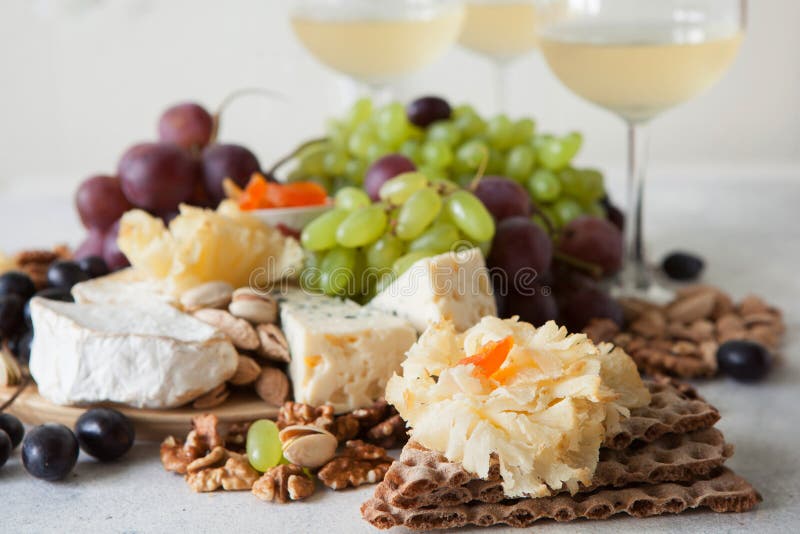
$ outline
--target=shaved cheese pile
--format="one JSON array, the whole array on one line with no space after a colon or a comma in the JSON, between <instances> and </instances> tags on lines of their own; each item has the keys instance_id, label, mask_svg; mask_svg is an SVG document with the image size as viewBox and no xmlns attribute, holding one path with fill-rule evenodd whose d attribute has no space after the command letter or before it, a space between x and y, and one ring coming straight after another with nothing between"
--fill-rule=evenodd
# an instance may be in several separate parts
<instances>
[{"instance_id":1,"label":"shaved cheese pile","mask_svg":"<svg viewBox=\"0 0 800 534\"><path fill-rule=\"evenodd\" d=\"M546 496L565 487L574 493L580 483L589 484L598 463L600 447L607 432L614 432L630 409L649 404L650 396L629 356L608 344L595 345L582 334L571 335L551 321L538 329L516 319L486 318L462 334L458 334L450 322L443 322L428 328L407 354L402 376L394 375L387 386L386 397L410 425L412 438L430 449L441 452L451 461L459 462L468 470L483 478L488 477L492 453L498 457L505 495L509 497Z\"/></svg>"}]
</instances>

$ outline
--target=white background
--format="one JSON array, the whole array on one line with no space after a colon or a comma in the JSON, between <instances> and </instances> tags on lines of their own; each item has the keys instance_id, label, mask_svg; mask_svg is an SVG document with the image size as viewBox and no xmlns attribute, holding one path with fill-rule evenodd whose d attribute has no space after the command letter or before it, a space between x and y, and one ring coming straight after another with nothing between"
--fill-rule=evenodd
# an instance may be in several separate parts
<instances>
[{"instance_id":1,"label":"white background","mask_svg":"<svg viewBox=\"0 0 800 534\"><path fill-rule=\"evenodd\" d=\"M270 87L291 96L289 105L255 99L242 101L231 110L221 133L226 139L247 143L267 162L300 141L321 132L325 117L334 111L339 95L335 76L309 56L295 40L287 20L288 0L106 0L85 14L54 15L53 4L67 7L77 0L0 0L0 190L70 192L85 175L113 171L118 157L130 143L153 137L159 111L176 100L195 99L214 107L232 89L248 86ZM752 0L748 35L734 67L713 90L660 118L653 126L653 179L662 179L687 170L700 176L745 175L756 180L762 170L789 176L800 164L800 3L796 0ZM552 77L539 54L533 54L512 66L511 115L534 115L543 130L562 132L577 128L587 135L581 162L610 170L614 182L624 158L624 132L619 120L571 95ZM401 90L404 96L433 91L490 111L492 87L488 62L456 47L445 58L407 82Z\"/></svg>"}]
</instances>

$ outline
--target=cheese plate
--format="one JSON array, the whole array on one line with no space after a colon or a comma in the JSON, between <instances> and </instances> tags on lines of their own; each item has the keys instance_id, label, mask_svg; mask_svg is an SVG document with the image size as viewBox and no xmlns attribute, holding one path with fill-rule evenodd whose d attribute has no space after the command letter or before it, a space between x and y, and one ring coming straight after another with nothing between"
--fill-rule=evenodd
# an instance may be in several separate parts
<instances>
[{"instance_id":1,"label":"cheese plate","mask_svg":"<svg viewBox=\"0 0 800 534\"><path fill-rule=\"evenodd\" d=\"M192 417L202 413L212 413L218 417L221 423L232 423L249 422L261 418L272 419L277 417L278 407L268 405L254 394L242 392L233 392L223 405L214 408L202 410L195 409L190 406L165 410L139 409L113 404L93 404L92 406L109 405L126 415L134 423L137 440L160 441L169 435L184 436L190 428ZM55 404L45 399L39 394L35 385L29 385L7 410L26 424L35 425L46 423L60 423L72 428L80 415L86 411L90 406L64 406ZM0 404L4 403L16 392L16 387L0 387Z\"/></svg>"}]
</instances>

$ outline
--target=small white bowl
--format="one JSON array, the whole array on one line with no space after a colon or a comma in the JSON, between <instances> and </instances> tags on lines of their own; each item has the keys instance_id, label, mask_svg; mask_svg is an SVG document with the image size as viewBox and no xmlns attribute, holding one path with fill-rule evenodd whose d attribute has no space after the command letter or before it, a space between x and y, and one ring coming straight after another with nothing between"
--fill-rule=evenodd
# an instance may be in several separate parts
<instances>
[{"instance_id":1,"label":"small white bowl","mask_svg":"<svg viewBox=\"0 0 800 534\"><path fill-rule=\"evenodd\" d=\"M333 202L331 201L323 205L304 206L283 208L271 208L249 211L247 212L267 224L274 227L282 225L289 229L299 232L310 222L320 215L333 208Z\"/></svg>"}]
</instances>

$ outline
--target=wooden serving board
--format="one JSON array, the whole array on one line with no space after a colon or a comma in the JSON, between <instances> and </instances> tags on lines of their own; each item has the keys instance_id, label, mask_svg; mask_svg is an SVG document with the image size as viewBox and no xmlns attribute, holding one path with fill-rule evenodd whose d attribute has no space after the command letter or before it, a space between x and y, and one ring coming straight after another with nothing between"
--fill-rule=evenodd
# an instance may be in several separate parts
<instances>
[{"instance_id":1,"label":"wooden serving board","mask_svg":"<svg viewBox=\"0 0 800 534\"><path fill-rule=\"evenodd\" d=\"M183 439L191 428L191 419L196 415L204 413L214 413L223 423L233 423L246 422L261 418L276 419L279 408L269 405L252 393L234 393L221 405L215 408L197 411L190 406L167 410L141 409L106 403L84 406L63 406L54 404L40 396L35 385L29 385L25 390L6 411L16 416L26 424L35 425L45 423L60 423L72 428L79 416L92 406L108 406L120 411L131 419L135 427L137 440L160 441L170 435ZM16 389L0 387L0 405L12 396Z\"/></svg>"}]
</instances>

